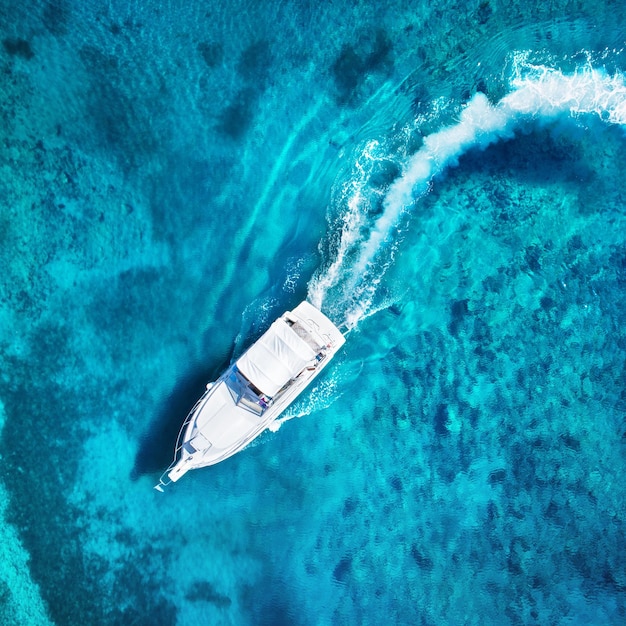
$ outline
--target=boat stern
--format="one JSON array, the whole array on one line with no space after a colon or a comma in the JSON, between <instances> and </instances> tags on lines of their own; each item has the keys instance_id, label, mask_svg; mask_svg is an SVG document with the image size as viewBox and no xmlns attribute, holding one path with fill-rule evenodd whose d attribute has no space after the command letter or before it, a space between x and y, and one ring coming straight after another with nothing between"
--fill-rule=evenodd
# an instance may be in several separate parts
<instances>
[{"instance_id":1,"label":"boat stern","mask_svg":"<svg viewBox=\"0 0 626 626\"><path fill-rule=\"evenodd\" d=\"M324 341L327 348L332 348L332 353L336 352L345 342L345 338L337 326L321 311L305 300L286 315L293 316L297 318L313 329Z\"/></svg>"}]
</instances>

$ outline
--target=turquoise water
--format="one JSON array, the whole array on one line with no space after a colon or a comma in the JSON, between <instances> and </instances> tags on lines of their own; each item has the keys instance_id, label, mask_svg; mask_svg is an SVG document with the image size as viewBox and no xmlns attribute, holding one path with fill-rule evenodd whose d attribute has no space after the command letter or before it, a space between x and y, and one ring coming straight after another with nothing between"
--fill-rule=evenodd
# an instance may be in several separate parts
<instances>
[{"instance_id":1,"label":"turquoise water","mask_svg":"<svg viewBox=\"0 0 626 626\"><path fill-rule=\"evenodd\" d=\"M546 2L320 3L179 3L51 0L0 4L0 282L0 623L10 625L417 624L622 624L626 622L626 422L626 332L626 189L622 172L626 118L625 9L618 3ZM179 425L203 388L279 314L307 297L349 330L346 345L319 381L289 412L291 419L224 464L191 473L163 495L151 488L169 462Z\"/></svg>"}]
</instances>

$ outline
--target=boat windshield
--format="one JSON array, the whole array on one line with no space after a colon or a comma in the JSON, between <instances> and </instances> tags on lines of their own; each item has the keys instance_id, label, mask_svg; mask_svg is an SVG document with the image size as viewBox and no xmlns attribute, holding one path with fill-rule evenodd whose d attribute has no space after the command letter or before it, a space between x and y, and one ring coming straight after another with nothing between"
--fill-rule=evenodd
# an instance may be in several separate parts
<instances>
[{"instance_id":1,"label":"boat windshield","mask_svg":"<svg viewBox=\"0 0 626 626\"><path fill-rule=\"evenodd\" d=\"M263 414L267 407L270 400L254 387L251 382L247 380L237 368L233 368L225 381L231 395L236 405L246 409L259 416Z\"/></svg>"}]
</instances>

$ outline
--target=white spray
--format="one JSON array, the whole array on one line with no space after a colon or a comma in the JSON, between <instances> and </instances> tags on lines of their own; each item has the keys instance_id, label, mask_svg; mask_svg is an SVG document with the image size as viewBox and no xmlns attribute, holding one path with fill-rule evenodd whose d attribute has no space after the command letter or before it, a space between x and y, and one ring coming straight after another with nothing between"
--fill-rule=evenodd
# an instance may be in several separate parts
<instances>
[{"instance_id":1,"label":"white spray","mask_svg":"<svg viewBox=\"0 0 626 626\"><path fill-rule=\"evenodd\" d=\"M412 208L418 198L429 192L432 179L449 167L457 164L458 158L472 148L483 148L504 138L510 138L521 121L529 119L547 119L566 114L574 117L592 114L611 124L626 125L626 85L622 74L611 76L588 65L573 74L567 75L555 69L530 65L521 61L515 63L511 83L512 91L493 106L484 94L478 92L462 110L458 122L426 137L420 150L405 163L401 174L390 186L382 202L383 210L365 237L358 239L366 210L361 206L362 194L358 188L350 199L334 259L326 268L315 275L309 285L309 299L319 307L330 308L326 299L332 287L342 282L342 292L345 302L333 304L333 311L341 310L342 319L334 320L351 328L370 313L377 288L390 260L380 260L381 253L391 244L402 214Z\"/></svg>"}]
</instances>

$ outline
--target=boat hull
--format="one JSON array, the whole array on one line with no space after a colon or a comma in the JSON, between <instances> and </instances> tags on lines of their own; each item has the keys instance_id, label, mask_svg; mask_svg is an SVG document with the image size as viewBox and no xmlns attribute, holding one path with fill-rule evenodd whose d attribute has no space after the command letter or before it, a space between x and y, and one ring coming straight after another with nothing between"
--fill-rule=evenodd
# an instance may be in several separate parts
<instances>
[{"instance_id":1,"label":"boat hull","mask_svg":"<svg viewBox=\"0 0 626 626\"><path fill-rule=\"evenodd\" d=\"M345 338L336 326L317 309L305 301L276 320L270 329L214 382L207 385L207 391L198 401L184 422L177 442L174 461L166 471L156 487L159 491L167 484L177 481L189 471L217 464L241 451L270 427L322 372L344 343Z\"/></svg>"}]
</instances>

